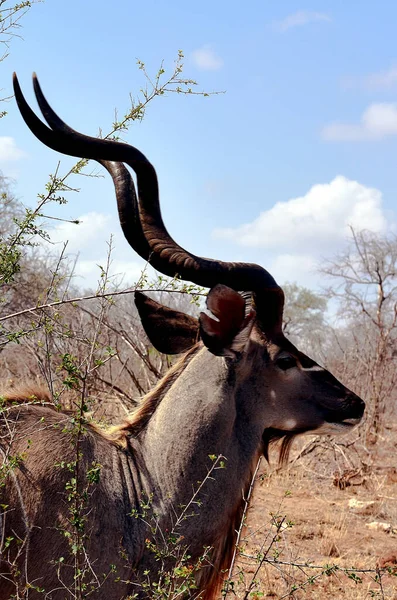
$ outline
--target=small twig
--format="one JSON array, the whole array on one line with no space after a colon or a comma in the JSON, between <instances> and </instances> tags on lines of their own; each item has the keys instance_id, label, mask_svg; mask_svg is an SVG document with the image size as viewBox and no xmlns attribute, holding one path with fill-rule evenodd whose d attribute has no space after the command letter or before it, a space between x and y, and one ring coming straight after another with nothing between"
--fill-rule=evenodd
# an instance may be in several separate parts
<instances>
[{"instance_id":1,"label":"small twig","mask_svg":"<svg viewBox=\"0 0 397 600\"><path fill-rule=\"evenodd\" d=\"M230 580L232 576L239 545L242 533L245 523L246 516L248 509L256 478L262 460L261 456L258 461L253 475L251 479L250 486L246 498L244 498L244 508L239 528L237 533L237 537L234 550L232 559L228 574L228 579Z\"/></svg>"},{"instance_id":2,"label":"small twig","mask_svg":"<svg viewBox=\"0 0 397 600\"><path fill-rule=\"evenodd\" d=\"M131 289L108 292L90 294L88 295L55 301L44 304L40 304L29 308L18 311L2 317L0 317L0 322L13 318L21 316L25 314L34 313L43 309L50 308L66 304L81 302L87 300L97 299L130 294L135 292L136 288ZM174 289L152 288L145 289L140 289L141 292L157 292L178 293L186 295L190 295L192 294L188 291ZM194 294L196 296L206 297L206 293L196 292Z\"/></svg>"}]
</instances>

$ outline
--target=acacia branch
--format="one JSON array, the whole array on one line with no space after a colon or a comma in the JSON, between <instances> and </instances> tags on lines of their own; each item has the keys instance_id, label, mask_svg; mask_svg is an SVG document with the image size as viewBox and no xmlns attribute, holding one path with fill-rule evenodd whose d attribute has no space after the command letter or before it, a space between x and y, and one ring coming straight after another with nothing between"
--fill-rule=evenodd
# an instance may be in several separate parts
<instances>
[{"instance_id":1,"label":"acacia branch","mask_svg":"<svg viewBox=\"0 0 397 600\"><path fill-rule=\"evenodd\" d=\"M95 293L68 299L64 299L38 305L21 310L2 317L0 317L0 322L4 321L27 314L33 314L43 309L56 307L61 305L81 302L86 300L90 300L104 298L111 298L114 296L126 295L135 293L136 288L133 289L121 290L109 292ZM178 293L188 295L192 295L189 291L173 289L155 288L139 289L139 291L146 293L149 292L157 292ZM207 293L195 292L194 296L206 297Z\"/></svg>"}]
</instances>

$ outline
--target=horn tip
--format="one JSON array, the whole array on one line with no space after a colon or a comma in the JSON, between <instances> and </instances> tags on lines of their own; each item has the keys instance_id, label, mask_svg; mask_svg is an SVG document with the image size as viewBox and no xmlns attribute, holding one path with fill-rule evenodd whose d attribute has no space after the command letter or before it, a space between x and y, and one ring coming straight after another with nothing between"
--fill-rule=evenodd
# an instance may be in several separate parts
<instances>
[{"instance_id":1,"label":"horn tip","mask_svg":"<svg viewBox=\"0 0 397 600\"><path fill-rule=\"evenodd\" d=\"M12 80L13 78L13 84L14 92L17 98L22 95L22 93L20 87L18 78L16 73L14 70Z\"/></svg>"}]
</instances>

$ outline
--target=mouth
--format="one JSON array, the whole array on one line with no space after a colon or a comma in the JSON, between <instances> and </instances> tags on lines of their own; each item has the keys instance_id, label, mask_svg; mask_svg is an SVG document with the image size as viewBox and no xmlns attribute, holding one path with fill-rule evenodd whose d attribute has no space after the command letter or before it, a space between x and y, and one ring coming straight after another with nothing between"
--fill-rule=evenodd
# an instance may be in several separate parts
<instances>
[{"instance_id":1,"label":"mouth","mask_svg":"<svg viewBox=\"0 0 397 600\"><path fill-rule=\"evenodd\" d=\"M334 422L326 422L314 431L317 434L341 434L351 430L360 423L361 417L356 418L349 418L342 421Z\"/></svg>"},{"instance_id":2,"label":"mouth","mask_svg":"<svg viewBox=\"0 0 397 600\"><path fill-rule=\"evenodd\" d=\"M360 423L362 419L362 417L355 417L357 418L352 418L343 420L340 424L343 426L346 426L351 428L354 427Z\"/></svg>"}]
</instances>

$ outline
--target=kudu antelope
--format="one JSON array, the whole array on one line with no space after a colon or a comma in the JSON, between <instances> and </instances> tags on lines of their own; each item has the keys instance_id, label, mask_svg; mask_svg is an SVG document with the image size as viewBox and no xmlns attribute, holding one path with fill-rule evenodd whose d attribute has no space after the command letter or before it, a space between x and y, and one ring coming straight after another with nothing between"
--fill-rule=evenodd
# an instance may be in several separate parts
<instances>
[{"instance_id":1,"label":"kudu antelope","mask_svg":"<svg viewBox=\"0 0 397 600\"><path fill-rule=\"evenodd\" d=\"M121 226L129 243L138 254L165 275L174 276L210 288L206 305L215 318L202 313L199 321L165 307L137 292L136 303L144 328L155 347L163 353L186 353L123 423L105 432L88 423L79 437L78 479L86 482L93 464L100 467L100 477L91 487L84 508L84 544L86 577L89 594L108 600L119 600L130 594L146 597L140 585L146 571L154 579L159 566L147 545L152 533L143 519L135 518L143 501L148 503L162 533L175 527L176 515L186 507L211 466L209 455L225 457L226 468L216 470L200 492L196 516L180 519L177 531L194 563L207 549L209 562L198 571L195 596L207 600L216 598L236 540L236 526L242 513L243 497L259 456L267 452L270 439L285 436L284 448L294 435L309 432L331 433L349 430L362 419L364 402L288 341L282 333L283 291L265 269L255 264L223 262L195 256L178 245L168 233L161 218L156 171L141 152L127 144L87 137L68 127L51 109L34 77L35 94L48 128L29 108L14 76L15 97L26 124L42 143L64 154L98 160L113 177ZM29 393L5 395L10 401L2 412L1 448L8 474L6 485L0 489L2 542L0 600L5 600L26 586L28 598L69 598L67 588L76 585L73 576L76 568L82 568L67 536L77 531L65 489L72 474L60 465L76 461L76 444L71 417L53 409L44 392L34 391L41 403L28 404ZM137 194L131 176L123 163L134 169L137 179ZM10 457L21 457L7 468ZM44 589L46 594L34 591L34 585Z\"/></svg>"}]
</instances>

